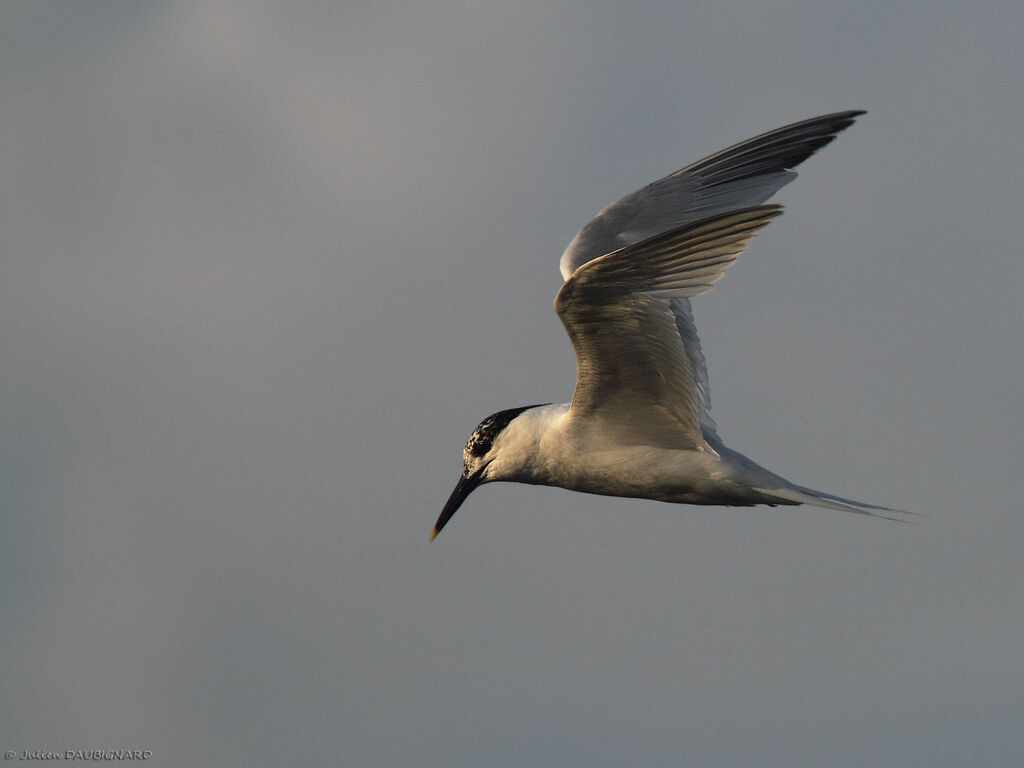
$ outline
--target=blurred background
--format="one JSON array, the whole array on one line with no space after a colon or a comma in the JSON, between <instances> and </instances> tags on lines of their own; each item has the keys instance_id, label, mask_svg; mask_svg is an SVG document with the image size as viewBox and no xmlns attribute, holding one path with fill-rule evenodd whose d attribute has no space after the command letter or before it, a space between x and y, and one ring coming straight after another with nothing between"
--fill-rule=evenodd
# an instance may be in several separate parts
<instances>
[{"instance_id":1,"label":"blurred background","mask_svg":"<svg viewBox=\"0 0 1024 768\"><path fill-rule=\"evenodd\" d=\"M1016 0L957 3L821 2L318 2L13 0L0 6L0 407L1 749L151 749L150 765L536 766L1007 766L1024 764L1024 449L1022 308L1024 7ZM913 526L811 508L706 509L495 483L476 492L432 545L427 536L461 469L461 446L480 419L505 407L570 399L576 374L570 346L552 309L561 251L581 225L620 195L728 145L801 118L854 107L870 110L774 198L788 207L713 292L694 301L724 441L797 484L924 514Z\"/></svg>"}]
</instances>

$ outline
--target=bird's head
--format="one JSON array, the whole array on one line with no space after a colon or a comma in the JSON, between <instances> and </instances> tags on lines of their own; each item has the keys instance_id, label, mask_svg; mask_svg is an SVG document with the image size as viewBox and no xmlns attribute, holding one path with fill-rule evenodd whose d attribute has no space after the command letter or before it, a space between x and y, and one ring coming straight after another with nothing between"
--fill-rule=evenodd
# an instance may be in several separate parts
<instances>
[{"instance_id":1,"label":"bird's head","mask_svg":"<svg viewBox=\"0 0 1024 768\"><path fill-rule=\"evenodd\" d=\"M526 406L498 412L489 416L480 423L467 441L464 451L462 475L444 507L436 523L431 538L431 542L451 518L469 495L481 484L503 479L491 466L500 450L496 445L496 440L512 421L525 411L538 406Z\"/></svg>"}]
</instances>

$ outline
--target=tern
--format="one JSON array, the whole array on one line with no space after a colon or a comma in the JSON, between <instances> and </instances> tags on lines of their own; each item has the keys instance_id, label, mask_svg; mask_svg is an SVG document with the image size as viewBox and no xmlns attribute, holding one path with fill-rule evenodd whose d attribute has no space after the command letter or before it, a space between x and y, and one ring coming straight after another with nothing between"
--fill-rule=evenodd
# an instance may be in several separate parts
<instances>
[{"instance_id":1,"label":"tern","mask_svg":"<svg viewBox=\"0 0 1024 768\"><path fill-rule=\"evenodd\" d=\"M724 445L711 418L707 370L688 299L708 291L760 230L781 213L781 206L763 203L796 176L794 168L832 140L864 111L852 110L815 117L749 139L662 178L604 208L572 240L559 260L563 282L553 305L573 344L577 366L577 382L571 403L534 405L499 411L481 421L465 445L463 473L436 522L431 542L477 486L498 481L554 486L592 494L643 498L683 504L740 506L804 504L880 517L880 512L900 512L795 485Z\"/></svg>"}]
</instances>

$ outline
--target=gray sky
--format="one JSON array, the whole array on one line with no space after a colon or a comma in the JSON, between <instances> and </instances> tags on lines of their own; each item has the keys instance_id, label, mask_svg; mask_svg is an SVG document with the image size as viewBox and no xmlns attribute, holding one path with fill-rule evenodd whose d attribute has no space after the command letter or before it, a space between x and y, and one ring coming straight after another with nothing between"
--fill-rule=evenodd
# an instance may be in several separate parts
<instances>
[{"instance_id":1,"label":"gray sky","mask_svg":"<svg viewBox=\"0 0 1024 768\"><path fill-rule=\"evenodd\" d=\"M1006 766L1024 763L1024 513L1024 344L1022 338L1024 152L1021 148L1024 7L1018 2L511 2L25 2L0 5L0 227L4 242L0 284L0 502L3 506L0 743L3 750L151 748L150 765L553 766ZM725 442L796 483L927 514L916 527L810 508L693 508L496 483L474 494L434 544L426 539L460 470L462 444L480 418L505 407L570 398L575 374L570 347L552 310L561 250L583 222L618 196L729 144L798 119L850 107L870 110L775 199L788 207L714 291L694 302Z\"/></svg>"}]
</instances>

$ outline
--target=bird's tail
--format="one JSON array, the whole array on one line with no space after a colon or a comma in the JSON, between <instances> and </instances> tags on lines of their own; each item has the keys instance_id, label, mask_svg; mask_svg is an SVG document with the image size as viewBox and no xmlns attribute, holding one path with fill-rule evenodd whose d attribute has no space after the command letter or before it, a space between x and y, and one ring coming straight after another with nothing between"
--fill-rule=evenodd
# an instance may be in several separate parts
<instances>
[{"instance_id":1,"label":"bird's tail","mask_svg":"<svg viewBox=\"0 0 1024 768\"><path fill-rule=\"evenodd\" d=\"M765 489L757 489L769 496L779 499L780 503L797 504L805 504L830 509L844 511L901 522L910 522L904 519L880 513L886 512L898 515L907 515L914 514L907 511L864 503L804 487L789 484L785 487Z\"/></svg>"}]
</instances>

